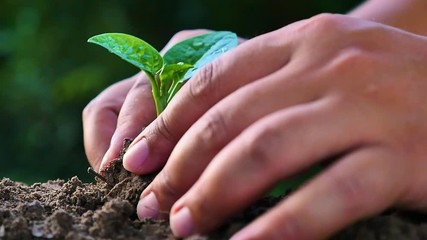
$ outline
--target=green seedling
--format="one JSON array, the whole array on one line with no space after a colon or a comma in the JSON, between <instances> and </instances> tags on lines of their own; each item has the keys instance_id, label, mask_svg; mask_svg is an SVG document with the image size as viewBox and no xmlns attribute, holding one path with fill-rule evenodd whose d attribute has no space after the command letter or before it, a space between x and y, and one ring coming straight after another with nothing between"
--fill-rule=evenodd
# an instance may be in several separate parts
<instances>
[{"instance_id":1,"label":"green seedling","mask_svg":"<svg viewBox=\"0 0 427 240\"><path fill-rule=\"evenodd\" d=\"M178 43L173 46L162 56L156 49L146 42L136 37L127 34L119 33L106 33L94 36L88 39L88 42L97 44L103 47L145 72L150 81L157 114L158 115L163 111L171 100L188 79L189 79L201 68L221 55L237 46L238 39L235 33L224 31L218 31L190 38Z\"/></svg>"}]
</instances>

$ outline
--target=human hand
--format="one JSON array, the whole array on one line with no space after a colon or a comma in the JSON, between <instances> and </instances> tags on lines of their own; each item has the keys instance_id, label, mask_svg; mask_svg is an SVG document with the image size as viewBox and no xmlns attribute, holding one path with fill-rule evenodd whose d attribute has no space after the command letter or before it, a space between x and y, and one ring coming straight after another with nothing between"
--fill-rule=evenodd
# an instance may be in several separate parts
<instances>
[{"instance_id":1,"label":"human hand","mask_svg":"<svg viewBox=\"0 0 427 240\"><path fill-rule=\"evenodd\" d=\"M156 116L149 80L142 71L131 78L121 81L109 87L100 94L87 105L83 112L84 146L90 165L97 171L105 167L110 161L118 156L125 138L135 138ZM176 43L191 37L209 32L208 30L189 30L179 32L174 35L162 51L164 52Z\"/></svg>"},{"instance_id":2,"label":"human hand","mask_svg":"<svg viewBox=\"0 0 427 240\"><path fill-rule=\"evenodd\" d=\"M172 229L176 235L183 236L210 231L234 214L242 210L265 193L276 183L332 156L337 159L306 184L286 198L278 205L239 232L233 239L323 239L345 226L361 218L375 214L391 206L419 209L427 209L427 162L424 158L427 154L427 107L425 107L427 87L427 39L384 25L338 15L320 15L250 40L203 69L181 89L167 109L137 137L125 156L124 167L131 171L142 174L165 166L142 195L137 210L140 218L157 216L161 212L171 209L170 218Z\"/></svg>"}]
</instances>

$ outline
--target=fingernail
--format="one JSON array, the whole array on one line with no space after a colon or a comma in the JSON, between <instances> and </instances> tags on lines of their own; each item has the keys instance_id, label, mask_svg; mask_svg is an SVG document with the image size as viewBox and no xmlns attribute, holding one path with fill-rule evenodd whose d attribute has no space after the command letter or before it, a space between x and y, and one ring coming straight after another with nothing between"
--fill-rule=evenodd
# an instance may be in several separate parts
<instances>
[{"instance_id":1,"label":"fingernail","mask_svg":"<svg viewBox=\"0 0 427 240\"><path fill-rule=\"evenodd\" d=\"M108 159L111 150L110 147L104 155L102 159L99 167L99 171L100 171L107 167Z\"/></svg>"},{"instance_id":2,"label":"fingernail","mask_svg":"<svg viewBox=\"0 0 427 240\"><path fill-rule=\"evenodd\" d=\"M159 214L159 205L156 197L154 193L152 192L146 196L140 199L137 206L137 210L138 218L141 220L149 218L156 218Z\"/></svg>"},{"instance_id":3,"label":"fingernail","mask_svg":"<svg viewBox=\"0 0 427 240\"><path fill-rule=\"evenodd\" d=\"M134 172L140 171L142 169L145 162L148 156L149 150L148 145L145 138L142 138L142 139L129 149L124 156L123 160L123 164L125 168L129 171Z\"/></svg>"},{"instance_id":4,"label":"fingernail","mask_svg":"<svg viewBox=\"0 0 427 240\"><path fill-rule=\"evenodd\" d=\"M177 213L173 214L170 219L170 224L173 234L178 237L186 237L192 235L194 231L194 224L191 215L190 211L187 207L183 207L185 208L180 209Z\"/></svg>"}]
</instances>

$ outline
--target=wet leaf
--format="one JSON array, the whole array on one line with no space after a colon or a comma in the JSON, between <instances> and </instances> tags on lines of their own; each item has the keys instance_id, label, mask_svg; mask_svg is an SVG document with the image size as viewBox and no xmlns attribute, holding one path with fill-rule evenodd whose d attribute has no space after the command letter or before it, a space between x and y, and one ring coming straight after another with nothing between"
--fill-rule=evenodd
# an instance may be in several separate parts
<instances>
[{"instance_id":1,"label":"wet leaf","mask_svg":"<svg viewBox=\"0 0 427 240\"><path fill-rule=\"evenodd\" d=\"M181 62L177 62L179 63L165 65L161 72L160 77L162 80L162 84L166 84L167 85L171 83L171 81L177 81L182 79L186 72L190 69L194 67L192 64L188 64Z\"/></svg>"},{"instance_id":2,"label":"wet leaf","mask_svg":"<svg viewBox=\"0 0 427 240\"><path fill-rule=\"evenodd\" d=\"M193 65L194 67L188 70L184 76L179 80L185 81L192 77L196 71L212 61L227 51L237 46L238 42L238 39L235 33L224 31L218 31L190 38L178 43L166 52L163 58L166 65L175 64L182 62L183 63Z\"/></svg>"},{"instance_id":3,"label":"wet leaf","mask_svg":"<svg viewBox=\"0 0 427 240\"><path fill-rule=\"evenodd\" d=\"M145 71L150 73L154 75L162 68L163 64L163 60L160 54L156 49L146 42L136 37L127 34L119 33L106 33L94 36L88 39L88 42L92 43L97 44L107 49L111 52L117 55L126 61Z\"/></svg>"}]
</instances>

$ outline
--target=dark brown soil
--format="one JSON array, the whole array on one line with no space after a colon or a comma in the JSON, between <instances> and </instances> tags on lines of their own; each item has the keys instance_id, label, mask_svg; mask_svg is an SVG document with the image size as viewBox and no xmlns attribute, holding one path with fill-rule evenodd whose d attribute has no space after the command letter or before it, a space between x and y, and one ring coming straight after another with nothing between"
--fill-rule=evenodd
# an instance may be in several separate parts
<instances>
[{"instance_id":1,"label":"dark brown soil","mask_svg":"<svg viewBox=\"0 0 427 240\"><path fill-rule=\"evenodd\" d=\"M0 183L0 239L73 239L80 240L103 239L175 239L170 230L167 220L153 220L139 221L135 213L135 208L141 192L152 180L153 176L136 176L123 169L121 163L123 158L119 157L102 173L108 182L98 180L96 184L92 183L82 183L76 176L67 181L57 180L34 184L29 186L3 178ZM427 219L424 215L394 212L390 212L357 223L333 237L332 240L369 240L373 239L384 240L427 239ZM229 239L231 235L279 201L280 199L265 198L250 207L244 212L233 218L226 224L209 235L203 236L194 236L186 239ZM131 141L126 141L125 150Z\"/></svg>"}]
</instances>

